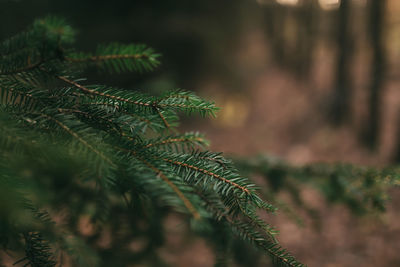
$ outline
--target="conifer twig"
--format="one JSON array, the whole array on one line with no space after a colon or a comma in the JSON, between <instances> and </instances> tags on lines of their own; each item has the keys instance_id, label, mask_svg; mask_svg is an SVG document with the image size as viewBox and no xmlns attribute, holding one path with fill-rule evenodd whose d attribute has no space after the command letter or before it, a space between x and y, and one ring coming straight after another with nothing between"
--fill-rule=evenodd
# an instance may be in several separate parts
<instances>
[{"instance_id":1,"label":"conifer twig","mask_svg":"<svg viewBox=\"0 0 400 267\"><path fill-rule=\"evenodd\" d=\"M86 87L77 83L77 82L70 80L67 78L63 76L55 76L59 79L69 84L70 84L84 92L88 94L95 95L96 95L109 98L115 100L132 104L143 106L149 106L150 108L151 104L149 103L144 103L139 101L135 101L117 96L112 95L105 93L100 92Z\"/></svg>"},{"instance_id":2,"label":"conifer twig","mask_svg":"<svg viewBox=\"0 0 400 267\"><path fill-rule=\"evenodd\" d=\"M124 151L129 153L142 162L153 171L171 188L178 196L182 201L186 207L192 214L195 219L200 219L200 215L199 213L194 206L190 201L176 185L160 170L146 160L139 156L135 151L122 148L118 147L117 149Z\"/></svg>"},{"instance_id":3,"label":"conifer twig","mask_svg":"<svg viewBox=\"0 0 400 267\"><path fill-rule=\"evenodd\" d=\"M59 79L65 82L70 84L84 92L92 95L96 95L109 98L115 100L141 106L153 107L157 112L166 127L166 128L170 129L170 125L162 114L159 108L161 105L157 104L156 102L150 103L146 103L138 101L135 101L117 96L112 95L94 90L88 88L82 85L81 85L74 81L70 80L67 78L63 76L55 76Z\"/></svg>"},{"instance_id":4,"label":"conifer twig","mask_svg":"<svg viewBox=\"0 0 400 267\"><path fill-rule=\"evenodd\" d=\"M203 142L204 140L204 139L200 137L196 137L192 138L187 137L185 138L174 138L166 139L162 141L153 143L150 143L145 146L147 148L162 145L174 143L186 142L195 141Z\"/></svg>"},{"instance_id":5,"label":"conifer twig","mask_svg":"<svg viewBox=\"0 0 400 267\"><path fill-rule=\"evenodd\" d=\"M161 159L172 164L184 167L186 167L213 177L218 179L225 183L227 183L239 189L249 195L250 193L249 189L234 182L233 182L226 178L222 177L222 176L215 173L199 167L182 162L177 161L165 158Z\"/></svg>"},{"instance_id":6,"label":"conifer twig","mask_svg":"<svg viewBox=\"0 0 400 267\"><path fill-rule=\"evenodd\" d=\"M71 129L67 126L58 120L46 114L40 114L43 116L53 121L54 122L64 130L74 137L80 142L83 144L98 155L104 160L109 163L112 167L116 167L115 163L111 162L113 161L107 157L101 152L95 148Z\"/></svg>"},{"instance_id":7,"label":"conifer twig","mask_svg":"<svg viewBox=\"0 0 400 267\"><path fill-rule=\"evenodd\" d=\"M162 114L159 108L157 102L156 104L154 101L153 106L162 120L167 129L170 129L170 125L169 124L165 118Z\"/></svg>"},{"instance_id":8,"label":"conifer twig","mask_svg":"<svg viewBox=\"0 0 400 267\"><path fill-rule=\"evenodd\" d=\"M136 117L140 120L144 122L148 125L151 125L151 121L136 114L127 112L121 109L120 110L120 106L114 104L106 103L98 103L93 102L89 103L84 103L84 105L91 105L108 106L114 108L120 112L126 115L127 115L131 116Z\"/></svg>"},{"instance_id":9,"label":"conifer twig","mask_svg":"<svg viewBox=\"0 0 400 267\"><path fill-rule=\"evenodd\" d=\"M65 57L65 60L72 62L78 62L93 61L93 62L109 60L122 59L132 59L149 58L149 56L145 54L126 54L120 55L116 54L114 55L103 55L91 56L84 58L79 58Z\"/></svg>"},{"instance_id":10,"label":"conifer twig","mask_svg":"<svg viewBox=\"0 0 400 267\"><path fill-rule=\"evenodd\" d=\"M33 64L30 63L30 59L28 57L28 65L24 67L22 67L18 69L13 70L4 72L0 72L0 75L10 75L19 73L24 72L40 67L40 65L44 63L44 61L43 60L39 60L39 61Z\"/></svg>"},{"instance_id":11,"label":"conifer twig","mask_svg":"<svg viewBox=\"0 0 400 267\"><path fill-rule=\"evenodd\" d=\"M160 170L145 160L144 159L140 159L143 163L151 169L165 182L166 182L179 197L187 208L192 214L195 219L200 219L200 215L199 213L190 201L174 183Z\"/></svg>"}]
</instances>

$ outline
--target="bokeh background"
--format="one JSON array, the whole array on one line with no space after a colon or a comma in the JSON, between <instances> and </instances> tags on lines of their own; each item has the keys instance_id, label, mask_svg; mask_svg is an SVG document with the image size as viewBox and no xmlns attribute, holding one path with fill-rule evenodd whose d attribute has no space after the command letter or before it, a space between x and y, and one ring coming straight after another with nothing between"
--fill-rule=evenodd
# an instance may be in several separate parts
<instances>
[{"instance_id":1,"label":"bokeh background","mask_svg":"<svg viewBox=\"0 0 400 267\"><path fill-rule=\"evenodd\" d=\"M90 79L100 82L155 93L168 89L183 88L195 91L204 97L215 101L222 109L216 119L183 118L182 130L200 130L208 135L212 149L236 156L250 157L257 154L272 155L299 166L315 162L343 162L380 167L400 163L400 1L394 0L156 0L137 1L71 0L0 0L0 40L21 31L36 18L50 14L61 15L79 30L77 47L86 50L93 49L97 44L117 41L146 43L162 54L162 65L156 72L139 75L125 74L109 77L94 72L88 74ZM304 225L300 226L283 213L270 219L281 229L280 242L308 266L400 266L400 217L399 206L400 194L394 190L386 213L375 216L356 217L345 207L338 205L328 205L318 193L305 186L301 192L304 199L320 212L321 224L316 228L312 219L303 214ZM213 256L203 241L183 237L177 218L172 218L166 223L169 233L168 246L160 252L172 266L212 266Z\"/></svg>"}]
</instances>

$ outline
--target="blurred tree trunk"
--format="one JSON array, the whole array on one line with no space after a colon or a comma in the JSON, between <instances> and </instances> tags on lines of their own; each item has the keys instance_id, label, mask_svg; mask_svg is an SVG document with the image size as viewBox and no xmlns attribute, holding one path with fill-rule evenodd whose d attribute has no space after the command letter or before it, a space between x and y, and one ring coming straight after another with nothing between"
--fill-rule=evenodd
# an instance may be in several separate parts
<instances>
[{"instance_id":1,"label":"blurred tree trunk","mask_svg":"<svg viewBox=\"0 0 400 267\"><path fill-rule=\"evenodd\" d=\"M318 5L314 0L303 0L301 5L294 7L281 5L276 3L263 7L264 11L266 35L270 43L274 62L280 67L291 72L299 78L307 80L309 77L309 73L311 65L313 48L314 48L314 38L316 23L315 19Z\"/></svg>"},{"instance_id":2,"label":"blurred tree trunk","mask_svg":"<svg viewBox=\"0 0 400 267\"><path fill-rule=\"evenodd\" d=\"M398 110L397 122L396 120L397 126L397 133L396 131L397 141L396 146L394 152L394 154L392 156L392 162L395 163L400 163L400 113Z\"/></svg>"},{"instance_id":3,"label":"blurred tree trunk","mask_svg":"<svg viewBox=\"0 0 400 267\"><path fill-rule=\"evenodd\" d=\"M316 27L317 21L318 3L312 0L304 0L302 6L299 10L299 17L298 22L300 26L298 33L298 37L299 41L298 46L300 52L296 64L293 64L296 66L299 76L305 79L309 79L310 70L312 61L312 56L315 46L316 34L317 32Z\"/></svg>"},{"instance_id":4,"label":"blurred tree trunk","mask_svg":"<svg viewBox=\"0 0 400 267\"><path fill-rule=\"evenodd\" d=\"M368 111L369 112L365 128L364 139L365 144L371 149L375 149L378 144L381 114L381 107L382 89L384 81L385 67L386 64L384 47L383 42L383 35L384 13L386 0L370 0L369 5L369 34L371 42L372 52L372 59L370 89L369 87L370 92L368 106L369 104Z\"/></svg>"},{"instance_id":5,"label":"blurred tree trunk","mask_svg":"<svg viewBox=\"0 0 400 267\"><path fill-rule=\"evenodd\" d=\"M336 75L335 88L331 113L331 120L333 124L338 126L341 125L349 119L350 115L350 107L352 94L351 91L350 67L352 51L352 40L349 20L350 12L350 0L342 0L338 13L337 43L338 51L337 60Z\"/></svg>"},{"instance_id":6,"label":"blurred tree trunk","mask_svg":"<svg viewBox=\"0 0 400 267\"><path fill-rule=\"evenodd\" d=\"M273 59L275 63L282 67L285 66L286 57L285 56L285 43L283 31L285 21L288 15L288 11L286 7L276 4L264 7L264 16L265 20L264 24L267 38L270 43L272 52Z\"/></svg>"}]
</instances>

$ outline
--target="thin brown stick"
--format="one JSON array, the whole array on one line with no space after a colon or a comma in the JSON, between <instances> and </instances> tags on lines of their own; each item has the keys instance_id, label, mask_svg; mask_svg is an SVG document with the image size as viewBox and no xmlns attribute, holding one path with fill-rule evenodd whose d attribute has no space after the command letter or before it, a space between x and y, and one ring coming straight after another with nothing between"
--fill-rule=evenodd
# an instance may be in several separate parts
<instances>
[{"instance_id":1,"label":"thin brown stick","mask_svg":"<svg viewBox=\"0 0 400 267\"><path fill-rule=\"evenodd\" d=\"M170 129L170 125L169 124L165 118L162 114L156 103L154 103L153 106L162 120L167 129Z\"/></svg>"}]
</instances>

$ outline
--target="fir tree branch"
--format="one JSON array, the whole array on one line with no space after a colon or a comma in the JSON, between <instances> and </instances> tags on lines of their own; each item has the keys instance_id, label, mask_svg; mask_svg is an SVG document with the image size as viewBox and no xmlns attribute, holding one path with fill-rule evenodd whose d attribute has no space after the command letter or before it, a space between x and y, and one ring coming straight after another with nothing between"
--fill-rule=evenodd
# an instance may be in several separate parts
<instances>
[{"instance_id":1,"label":"fir tree branch","mask_svg":"<svg viewBox=\"0 0 400 267\"><path fill-rule=\"evenodd\" d=\"M300 263L291 255L276 242L272 242L266 239L259 233L251 229L251 228L248 224L240 222L233 222L232 225L238 232L238 233L242 238L247 240L254 244L261 249L266 251L270 254L272 258L279 266L296 267L307 267Z\"/></svg>"},{"instance_id":2,"label":"fir tree branch","mask_svg":"<svg viewBox=\"0 0 400 267\"><path fill-rule=\"evenodd\" d=\"M94 63L98 67L104 68L114 72L131 71L138 71L140 72L144 70L151 71L160 64L158 60L159 54L154 53L153 49L147 47L139 44L128 44L128 45L116 43L111 44L98 46L95 55L80 53L74 53L70 54L65 57L66 61L73 63Z\"/></svg>"},{"instance_id":3,"label":"fir tree branch","mask_svg":"<svg viewBox=\"0 0 400 267\"><path fill-rule=\"evenodd\" d=\"M8 106L14 106L23 107L27 109L28 110L30 109L37 103L38 99L30 93L28 92L23 92L19 90L12 88L8 88L6 89L0 89L0 97L1 95L0 103L5 105ZM33 102L36 101L36 103Z\"/></svg>"},{"instance_id":4,"label":"fir tree branch","mask_svg":"<svg viewBox=\"0 0 400 267\"><path fill-rule=\"evenodd\" d=\"M74 62L78 62L93 61L93 62L109 60L122 59L132 59L149 58L149 56L144 54L124 54L122 55L116 54L114 55L105 55L89 56L81 58L65 57L64 59L68 61Z\"/></svg>"},{"instance_id":5,"label":"fir tree branch","mask_svg":"<svg viewBox=\"0 0 400 267\"><path fill-rule=\"evenodd\" d=\"M28 263L25 263L24 266L39 267L53 267L57 265L52 254L51 249L47 241L43 239L39 233L24 233L23 235L25 242L25 250L26 256L12 265L15 265L21 262L28 261Z\"/></svg>"},{"instance_id":6,"label":"fir tree branch","mask_svg":"<svg viewBox=\"0 0 400 267\"><path fill-rule=\"evenodd\" d=\"M79 89L83 92L91 95L95 95L104 97L119 101L128 103L136 105L151 107L153 105L150 103L144 103L139 101L135 101L117 96L112 95L94 90L86 87L77 83L77 82L70 80L67 78L63 76L55 76L59 79Z\"/></svg>"},{"instance_id":7,"label":"fir tree branch","mask_svg":"<svg viewBox=\"0 0 400 267\"><path fill-rule=\"evenodd\" d=\"M195 111L199 113L204 116L207 115L215 116L215 112L219 109L213 103L207 102L202 99L193 93L191 92L180 90L176 90L167 93L162 97L157 100L158 107L163 107L176 108L179 110L187 111L185 112L190 114L190 113Z\"/></svg>"},{"instance_id":8,"label":"fir tree branch","mask_svg":"<svg viewBox=\"0 0 400 267\"><path fill-rule=\"evenodd\" d=\"M145 118L140 116L137 114L127 112L121 109L121 107L115 104L105 103L97 103L91 102L93 103L84 103L84 105L88 105L103 106L107 106L113 108L119 112L120 112L126 115L136 117L141 121L145 122L148 126L151 126L152 124L153 123L149 120Z\"/></svg>"},{"instance_id":9,"label":"fir tree branch","mask_svg":"<svg viewBox=\"0 0 400 267\"><path fill-rule=\"evenodd\" d=\"M195 219L200 219L200 215L199 213L194 206L190 201L176 185L160 170L154 166L144 159L138 156L134 156L137 158L141 161L153 171L167 184L171 187L171 188L178 196L183 202L186 207L192 214Z\"/></svg>"},{"instance_id":10,"label":"fir tree branch","mask_svg":"<svg viewBox=\"0 0 400 267\"><path fill-rule=\"evenodd\" d=\"M196 219L200 219L200 215L199 213L194 206L190 201L176 185L159 169L157 168L142 157L138 155L136 151L132 150L125 149L120 147L116 147L116 149L123 151L128 153L143 163L160 177L176 194L182 201L186 207L193 216Z\"/></svg>"},{"instance_id":11,"label":"fir tree branch","mask_svg":"<svg viewBox=\"0 0 400 267\"><path fill-rule=\"evenodd\" d=\"M206 160L210 161L215 162L222 166L225 170L228 169L226 165L223 160L216 158L208 157L204 156L200 156L197 158Z\"/></svg>"},{"instance_id":12,"label":"fir tree branch","mask_svg":"<svg viewBox=\"0 0 400 267\"><path fill-rule=\"evenodd\" d=\"M30 59L30 57L28 57L27 62L28 62L27 66L22 67L17 69L12 70L3 72L0 72L0 75L5 75L3 76L10 75L25 72L35 69L40 67L44 62L43 60L39 60L38 62L31 64Z\"/></svg>"},{"instance_id":13,"label":"fir tree branch","mask_svg":"<svg viewBox=\"0 0 400 267\"><path fill-rule=\"evenodd\" d=\"M182 94L181 90L176 93L168 94L164 97L159 98L158 101L161 102L165 100L167 100L173 98L180 98L185 100L188 101L190 100L190 96L187 94Z\"/></svg>"},{"instance_id":14,"label":"fir tree branch","mask_svg":"<svg viewBox=\"0 0 400 267\"><path fill-rule=\"evenodd\" d=\"M111 162L113 161L107 157L101 152L95 148L85 140L81 137L75 132L73 131L67 126L58 120L46 114L40 114L44 117L45 117L54 122L60 127L75 138L81 143L97 154L97 155L110 164L110 166L115 167L116 167L115 163Z\"/></svg>"},{"instance_id":15,"label":"fir tree branch","mask_svg":"<svg viewBox=\"0 0 400 267\"><path fill-rule=\"evenodd\" d=\"M159 107L175 107L187 109L191 110L192 109L196 109L206 111L208 113L214 114L215 108L212 108L204 106L205 107L200 106L200 107L195 105L183 104L167 104L161 103L156 105Z\"/></svg>"},{"instance_id":16,"label":"fir tree branch","mask_svg":"<svg viewBox=\"0 0 400 267\"><path fill-rule=\"evenodd\" d=\"M173 138L171 138L165 139L161 141L153 143L150 143L145 146L147 148L151 147L164 145L178 143L183 143L197 141L203 143L205 142L205 139L201 137L194 136L192 137Z\"/></svg>"},{"instance_id":17,"label":"fir tree branch","mask_svg":"<svg viewBox=\"0 0 400 267\"><path fill-rule=\"evenodd\" d=\"M153 108L158 114L162 120L166 128L170 129L170 126L166 119L161 112L159 108L159 106L156 102L148 103L143 102L139 101L136 101L121 97L101 92L91 89L77 83L77 82L70 80L67 78L63 76L55 76L59 79L65 82L70 84L79 89L85 93L92 95L95 95L105 97L114 100L124 102L131 104Z\"/></svg>"},{"instance_id":18,"label":"fir tree branch","mask_svg":"<svg viewBox=\"0 0 400 267\"><path fill-rule=\"evenodd\" d=\"M237 233L242 239L254 244L260 249L268 252L273 260L278 263L278 266L293 267L307 267L299 262L284 249L279 244L275 238L276 231L268 226L263 224L256 214L248 214L246 211L245 217L250 219L251 223L244 222L229 216L230 212L227 208L220 203L219 200L215 201L211 196L206 196L201 192L196 192L206 204L207 209L218 219L226 222L232 229L237 231ZM268 234L269 240L251 226L256 223L262 229L264 233Z\"/></svg>"},{"instance_id":19,"label":"fir tree branch","mask_svg":"<svg viewBox=\"0 0 400 267\"><path fill-rule=\"evenodd\" d=\"M159 108L156 103L153 103L153 105L154 109L155 109L162 120L167 129L171 129L170 125L169 124L165 118L162 114Z\"/></svg>"},{"instance_id":20,"label":"fir tree branch","mask_svg":"<svg viewBox=\"0 0 400 267\"><path fill-rule=\"evenodd\" d=\"M123 131L121 127L117 123L112 120L102 116L96 116L88 112L85 112L80 110L74 109L58 108L58 111L61 113L68 113L77 114L87 118L92 118L92 119L104 121L110 125L113 130L119 135L126 135ZM122 124L126 124L126 122L122 122Z\"/></svg>"},{"instance_id":21,"label":"fir tree branch","mask_svg":"<svg viewBox=\"0 0 400 267\"><path fill-rule=\"evenodd\" d=\"M200 172L215 178L223 182L231 185L237 188L242 191L248 195L250 195L251 194L249 190L249 189L219 175L211 171L205 170L207 169L200 168L196 166L174 160L173 160L165 158L161 159L163 160L177 166L184 167L191 169L197 172Z\"/></svg>"}]
</instances>

